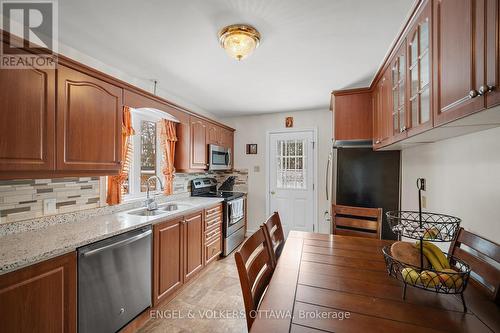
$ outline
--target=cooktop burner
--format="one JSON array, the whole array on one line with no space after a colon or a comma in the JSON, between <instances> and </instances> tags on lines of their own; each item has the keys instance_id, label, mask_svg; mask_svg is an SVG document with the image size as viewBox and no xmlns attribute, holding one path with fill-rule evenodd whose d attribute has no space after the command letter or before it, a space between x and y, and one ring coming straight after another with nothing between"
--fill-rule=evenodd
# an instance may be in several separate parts
<instances>
[{"instance_id":1,"label":"cooktop burner","mask_svg":"<svg viewBox=\"0 0 500 333\"><path fill-rule=\"evenodd\" d=\"M207 197L216 197L223 198L226 200L233 200L240 197L244 196L244 193L238 192L218 191L216 192L211 192L195 194L192 196Z\"/></svg>"}]
</instances>

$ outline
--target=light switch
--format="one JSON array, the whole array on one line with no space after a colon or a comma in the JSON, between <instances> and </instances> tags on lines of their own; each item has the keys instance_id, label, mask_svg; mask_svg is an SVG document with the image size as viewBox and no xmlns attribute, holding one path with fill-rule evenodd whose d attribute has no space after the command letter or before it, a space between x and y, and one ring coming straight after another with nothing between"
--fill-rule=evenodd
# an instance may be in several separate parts
<instances>
[{"instance_id":1,"label":"light switch","mask_svg":"<svg viewBox=\"0 0 500 333\"><path fill-rule=\"evenodd\" d=\"M52 199L44 199L43 202L43 214L46 215L55 214L57 213L56 204L56 199L54 198L50 198Z\"/></svg>"},{"instance_id":2,"label":"light switch","mask_svg":"<svg viewBox=\"0 0 500 333\"><path fill-rule=\"evenodd\" d=\"M260 166L254 166L253 170L255 171L253 172L260 172Z\"/></svg>"}]
</instances>

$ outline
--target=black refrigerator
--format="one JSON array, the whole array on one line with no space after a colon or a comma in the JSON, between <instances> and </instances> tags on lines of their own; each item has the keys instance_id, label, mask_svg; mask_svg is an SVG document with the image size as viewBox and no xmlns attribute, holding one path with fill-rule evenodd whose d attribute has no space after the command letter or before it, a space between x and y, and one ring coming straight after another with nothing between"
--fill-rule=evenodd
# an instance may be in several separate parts
<instances>
[{"instance_id":1,"label":"black refrigerator","mask_svg":"<svg viewBox=\"0 0 500 333\"><path fill-rule=\"evenodd\" d=\"M334 192L333 203L343 205L383 209L383 221L381 233L382 239L396 239L396 235L389 228L385 214L389 210L399 210L400 202L400 151L373 151L372 148L335 148L332 153L333 184L332 188Z\"/></svg>"}]
</instances>

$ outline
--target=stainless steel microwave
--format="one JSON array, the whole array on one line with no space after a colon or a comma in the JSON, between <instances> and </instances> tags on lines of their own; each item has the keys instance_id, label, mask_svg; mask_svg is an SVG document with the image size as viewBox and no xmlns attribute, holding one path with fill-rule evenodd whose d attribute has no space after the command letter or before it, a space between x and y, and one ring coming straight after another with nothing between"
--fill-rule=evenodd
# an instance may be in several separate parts
<instances>
[{"instance_id":1,"label":"stainless steel microwave","mask_svg":"<svg viewBox=\"0 0 500 333\"><path fill-rule=\"evenodd\" d=\"M209 170L231 170L231 149L224 147L211 144L209 146Z\"/></svg>"}]
</instances>

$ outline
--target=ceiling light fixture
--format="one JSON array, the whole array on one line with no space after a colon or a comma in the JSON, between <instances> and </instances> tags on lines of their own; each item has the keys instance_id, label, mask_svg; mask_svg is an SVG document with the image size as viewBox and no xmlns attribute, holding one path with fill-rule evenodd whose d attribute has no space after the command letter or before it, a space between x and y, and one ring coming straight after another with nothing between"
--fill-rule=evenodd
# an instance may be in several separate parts
<instances>
[{"instance_id":1,"label":"ceiling light fixture","mask_svg":"<svg viewBox=\"0 0 500 333\"><path fill-rule=\"evenodd\" d=\"M251 54L259 45L261 36L257 30L251 26L243 24L234 24L236 25L225 26L219 33L219 39L221 46L225 49L229 56L233 57L239 61Z\"/></svg>"}]
</instances>

